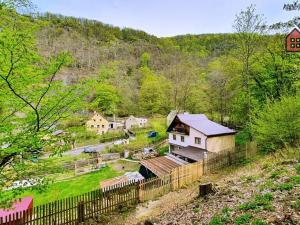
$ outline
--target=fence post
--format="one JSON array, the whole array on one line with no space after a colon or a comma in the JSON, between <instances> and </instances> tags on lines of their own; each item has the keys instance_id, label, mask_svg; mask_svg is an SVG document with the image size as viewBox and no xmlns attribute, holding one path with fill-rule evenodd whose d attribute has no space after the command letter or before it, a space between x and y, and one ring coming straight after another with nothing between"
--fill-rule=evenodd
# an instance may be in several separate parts
<instances>
[{"instance_id":1,"label":"fence post","mask_svg":"<svg viewBox=\"0 0 300 225\"><path fill-rule=\"evenodd\" d=\"M206 175L205 166L205 162L206 158L204 157L202 161L202 167L203 165L202 171L203 169L202 174L202 175Z\"/></svg>"},{"instance_id":2,"label":"fence post","mask_svg":"<svg viewBox=\"0 0 300 225\"><path fill-rule=\"evenodd\" d=\"M84 222L84 202L82 201L80 201L77 206L77 210L78 220L79 223Z\"/></svg>"},{"instance_id":3,"label":"fence post","mask_svg":"<svg viewBox=\"0 0 300 225\"><path fill-rule=\"evenodd\" d=\"M231 152L229 150L228 153L228 163L231 167L232 163L231 156Z\"/></svg>"},{"instance_id":4,"label":"fence post","mask_svg":"<svg viewBox=\"0 0 300 225\"><path fill-rule=\"evenodd\" d=\"M136 182L136 197L137 203L140 203L141 202L140 195L140 187L141 181L137 181L139 182Z\"/></svg>"}]
</instances>

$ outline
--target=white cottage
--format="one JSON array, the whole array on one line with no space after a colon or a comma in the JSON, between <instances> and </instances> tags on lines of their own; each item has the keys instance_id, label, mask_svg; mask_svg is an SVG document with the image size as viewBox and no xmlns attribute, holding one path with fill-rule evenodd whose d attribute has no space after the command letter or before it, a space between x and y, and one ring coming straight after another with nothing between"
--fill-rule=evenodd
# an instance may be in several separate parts
<instances>
[{"instance_id":1,"label":"white cottage","mask_svg":"<svg viewBox=\"0 0 300 225\"><path fill-rule=\"evenodd\" d=\"M216 123L210 120L203 114L191 114L185 113L183 114L177 114L171 123L167 130L169 137L170 153L183 159L193 162L198 161L204 158L206 154L210 153L217 153L224 150L231 149L235 148L235 135L236 131L233 130Z\"/></svg>"},{"instance_id":2,"label":"white cottage","mask_svg":"<svg viewBox=\"0 0 300 225\"><path fill-rule=\"evenodd\" d=\"M140 128L145 127L148 121L146 118L139 118L132 116L130 116L130 117L126 119L125 124L125 128L128 130L134 127L136 127Z\"/></svg>"}]
</instances>

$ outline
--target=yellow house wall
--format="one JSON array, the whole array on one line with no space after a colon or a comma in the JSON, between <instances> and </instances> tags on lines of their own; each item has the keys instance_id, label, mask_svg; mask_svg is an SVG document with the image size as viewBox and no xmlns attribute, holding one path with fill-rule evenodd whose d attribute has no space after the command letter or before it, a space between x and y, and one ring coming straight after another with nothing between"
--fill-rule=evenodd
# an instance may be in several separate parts
<instances>
[{"instance_id":1,"label":"yellow house wall","mask_svg":"<svg viewBox=\"0 0 300 225\"><path fill-rule=\"evenodd\" d=\"M95 114L91 119L86 122L86 126L88 130L94 131L98 133L99 134L103 134L107 132L109 128L109 122L103 117L99 114Z\"/></svg>"},{"instance_id":2,"label":"yellow house wall","mask_svg":"<svg viewBox=\"0 0 300 225\"><path fill-rule=\"evenodd\" d=\"M227 136L209 137L207 139L207 149L208 151L217 153L223 150L231 149L235 147L235 136L233 135L225 135Z\"/></svg>"}]
</instances>

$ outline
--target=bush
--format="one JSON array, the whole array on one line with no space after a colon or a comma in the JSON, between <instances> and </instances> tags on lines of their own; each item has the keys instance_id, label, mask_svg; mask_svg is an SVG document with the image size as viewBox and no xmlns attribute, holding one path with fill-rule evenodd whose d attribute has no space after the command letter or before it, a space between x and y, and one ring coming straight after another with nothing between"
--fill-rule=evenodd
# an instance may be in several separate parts
<instances>
[{"instance_id":1,"label":"bush","mask_svg":"<svg viewBox=\"0 0 300 225\"><path fill-rule=\"evenodd\" d=\"M293 189L294 187L295 186L291 183L282 183L284 184L280 184L277 189L281 191L288 191Z\"/></svg>"},{"instance_id":2,"label":"bush","mask_svg":"<svg viewBox=\"0 0 300 225\"><path fill-rule=\"evenodd\" d=\"M300 211L300 200L296 200L292 205L292 208L296 209L296 210Z\"/></svg>"},{"instance_id":3,"label":"bush","mask_svg":"<svg viewBox=\"0 0 300 225\"><path fill-rule=\"evenodd\" d=\"M159 147L158 152L160 156L164 156L165 154L169 152L169 146L165 146L160 148Z\"/></svg>"},{"instance_id":4,"label":"bush","mask_svg":"<svg viewBox=\"0 0 300 225\"><path fill-rule=\"evenodd\" d=\"M261 209L265 210L269 210L272 208L271 203L271 202L273 199L273 195L270 193L265 193L267 194L259 195L261 194L255 195L255 197L247 203L240 205L239 209L247 211L248 210L257 210L257 211Z\"/></svg>"},{"instance_id":5,"label":"bush","mask_svg":"<svg viewBox=\"0 0 300 225\"><path fill-rule=\"evenodd\" d=\"M208 224L209 225L219 225L228 224L230 221L232 209L231 209L227 207L226 207L224 208L223 208L221 213L219 216L218 214L213 216L211 220Z\"/></svg>"},{"instance_id":6,"label":"bush","mask_svg":"<svg viewBox=\"0 0 300 225\"><path fill-rule=\"evenodd\" d=\"M300 134L300 96L295 97L285 97L280 101L273 103L268 103L264 109L258 112L256 116L253 120L253 132L259 146L266 152L271 151L285 147L287 145L295 146L299 144Z\"/></svg>"},{"instance_id":7,"label":"bush","mask_svg":"<svg viewBox=\"0 0 300 225\"><path fill-rule=\"evenodd\" d=\"M297 164L295 167L296 170L299 175L300 173L300 164Z\"/></svg>"},{"instance_id":8,"label":"bush","mask_svg":"<svg viewBox=\"0 0 300 225\"><path fill-rule=\"evenodd\" d=\"M219 216L215 216L213 217L212 217L211 221L206 225L224 225L225 223L224 224Z\"/></svg>"},{"instance_id":9,"label":"bush","mask_svg":"<svg viewBox=\"0 0 300 225\"><path fill-rule=\"evenodd\" d=\"M244 225L249 224L251 219L253 216L250 214L244 214L239 216L238 216L235 221L235 225Z\"/></svg>"}]
</instances>

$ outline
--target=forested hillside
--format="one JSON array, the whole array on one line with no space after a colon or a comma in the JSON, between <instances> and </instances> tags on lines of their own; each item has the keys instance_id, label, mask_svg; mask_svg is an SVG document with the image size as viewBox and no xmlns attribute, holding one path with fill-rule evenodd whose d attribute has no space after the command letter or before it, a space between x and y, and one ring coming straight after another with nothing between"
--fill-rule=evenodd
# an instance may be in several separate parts
<instances>
[{"instance_id":1,"label":"forested hillside","mask_svg":"<svg viewBox=\"0 0 300 225\"><path fill-rule=\"evenodd\" d=\"M233 22L234 34L216 34L186 35L164 38L158 38L141 31L128 28L122 29L95 21L50 14L20 14L18 8L31 3L26 0L0 0L0 147L0 172L5 171L0 187L9 186L9 182L26 179L34 174L36 164L31 165L32 158L36 152L40 153L47 145L56 150L53 154L59 153L67 148L70 140L51 136L54 129L65 123L68 127L83 126L80 118L95 110L107 116L123 116L134 115L151 117L157 115L165 116L173 109L195 113L204 113L213 120L240 131L236 142L255 139L262 151L273 151L288 146L299 146L300 132L300 53L288 53L285 48L285 34L291 23L282 23L277 26L264 24L264 16L252 5L237 14Z\"/></svg>"},{"instance_id":2,"label":"forested hillside","mask_svg":"<svg viewBox=\"0 0 300 225\"><path fill-rule=\"evenodd\" d=\"M235 40L238 37L234 34L218 34L193 36L189 35L170 38L159 38L149 35L144 32L126 28L122 29L103 24L102 22L80 19L47 13L38 15L38 19L47 22L38 34L38 47L43 56L48 56L63 51L69 51L73 57L73 63L59 75L68 84L75 83L83 79L96 79L101 87L97 88L96 93L92 93L90 100L99 99L89 108L98 107L107 114L115 113L121 116L132 114L142 115L161 114L165 115L172 109L186 110L192 112L203 112L210 113L215 119L219 119L218 113L212 106L210 101L215 97L209 95L209 86L207 74L211 62L235 49L236 45ZM102 95L100 90L109 91L114 101L108 102L105 106L97 104Z\"/></svg>"},{"instance_id":3,"label":"forested hillside","mask_svg":"<svg viewBox=\"0 0 300 225\"><path fill-rule=\"evenodd\" d=\"M88 110L97 109L107 114L116 114L122 116L133 114L147 115L160 114L166 115L172 109L184 110L193 113L206 113L213 119L232 126L243 126L249 119L249 112L262 107L266 101L279 99L283 96L296 94L299 84L299 54L286 54L284 45L285 35L275 33L268 30L260 17L252 27L260 26L260 30L251 30L251 27L245 28L242 23L246 23L245 13L249 13L259 16L253 7L237 16L237 21L233 22L237 34L227 34L187 35L168 38L159 38L149 35L144 32L126 28L122 29L104 24L100 22L61 16L47 13L36 16L40 20L45 21L45 25L38 33L38 47L42 55L48 56L63 51L69 51L73 58L72 64L59 75L68 84L78 82L84 78L90 81L91 85L96 84L88 99ZM244 34L242 29L249 29L252 33Z\"/></svg>"}]
</instances>

